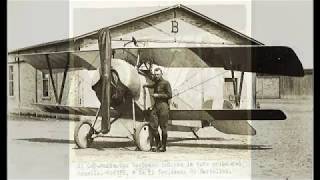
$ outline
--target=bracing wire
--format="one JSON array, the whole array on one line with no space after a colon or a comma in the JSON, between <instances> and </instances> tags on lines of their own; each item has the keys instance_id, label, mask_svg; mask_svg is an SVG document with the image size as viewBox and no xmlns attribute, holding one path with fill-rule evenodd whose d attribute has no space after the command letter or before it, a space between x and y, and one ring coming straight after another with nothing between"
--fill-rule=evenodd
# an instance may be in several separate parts
<instances>
[{"instance_id":1,"label":"bracing wire","mask_svg":"<svg viewBox=\"0 0 320 180\"><path fill-rule=\"evenodd\" d=\"M186 92L199 86L207 82L208 82L213 79L226 73L228 72L226 71L221 73L220 73L210 78L195 85L191 87L181 91L182 92L179 92L176 94L171 97L173 97L178 96Z\"/></svg>"},{"instance_id":2,"label":"bracing wire","mask_svg":"<svg viewBox=\"0 0 320 180\"><path fill-rule=\"evenodd\" d=\"M174 87L176 88L181 87L183 85L188 82L192 79L196 77L196 74L199 72L196 72L192 74L192 75L187 78L188 79L182 82L182 83L177 86Z\"/></svg>"}]
</instances>

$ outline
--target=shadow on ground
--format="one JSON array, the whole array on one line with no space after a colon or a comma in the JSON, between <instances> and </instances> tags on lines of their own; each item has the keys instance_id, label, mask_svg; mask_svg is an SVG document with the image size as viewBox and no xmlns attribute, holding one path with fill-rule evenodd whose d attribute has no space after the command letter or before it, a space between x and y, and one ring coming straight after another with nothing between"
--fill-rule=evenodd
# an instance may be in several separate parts
<instances>
[{"instance_id":1,"label":"shadow on ground","mask_svg":"<svg viewBox=\"0 0 320 180\"><path fill-rule=\"evenodd\" d=\"M48 143L52 143L67 144L72 144L75 142L72 140L59 139L43 138L28 138L24 139L15 139L21 141L35 142Z\"/></svg>"},{"instance_id":2,"label":"shadow on ground","mask_svg":"<svg viewBox=\"0 0 320 180\"><path fill-rule=\"evenodd\" d=\"M198 142L190 143L186 143L182 141L189 140L194 140L196 141L198 139L192 138L174 138L168 140L168 146L177 147L203 148L212 148L227 149L248 150L260 150L273 149L269 146L261 145L236 144L224 144L196 143ZM98 150L102 150L106 148L122 148L135 147L135 143L134 142L130 140L126 141L113 141L107 140L109 141L94 141L90 147ZM17 139L15 140L32 142L49 143L70 144L74 144L76 143L72 140L58 139L46 138L28 138L24 139ZM199 140L208 140L223 141L226 139L222 138L201 138ZM114 138L124 138L126 137L114 136L111 137ZM79 148L74 148L77 149Z\"/></svg>"}]
</instances>

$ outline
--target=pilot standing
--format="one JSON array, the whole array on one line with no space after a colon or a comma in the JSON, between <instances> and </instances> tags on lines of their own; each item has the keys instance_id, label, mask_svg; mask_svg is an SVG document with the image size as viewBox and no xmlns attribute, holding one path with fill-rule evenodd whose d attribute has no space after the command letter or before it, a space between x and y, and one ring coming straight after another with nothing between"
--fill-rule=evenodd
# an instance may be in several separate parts
<instances>
[{"instance_id":1,"label":"pilot standing","mask_svg":"<svg viewBox=\"0 0 320 180\"><path fill-rule=\"evenodd\" d=\"M155 80L153 84L144 85L143 87L152 88L154 89L154 94L150 95L154 97L154 104L150 114L150 124L152 131L152 133L155 139L155 143L156 147L151 149L154 152L165 152L166 150L167 140L168 136L167 131L169 116L170 107L169 105L169 101L172 97L172 92L170 84L168 81L163 79L162 77L163 73L161 68L155 68L154 71L154 78ZM158 128L159 124L162 132L162 143L160 143L160 136L158 132Z\"/></svg>"}]
</instances>

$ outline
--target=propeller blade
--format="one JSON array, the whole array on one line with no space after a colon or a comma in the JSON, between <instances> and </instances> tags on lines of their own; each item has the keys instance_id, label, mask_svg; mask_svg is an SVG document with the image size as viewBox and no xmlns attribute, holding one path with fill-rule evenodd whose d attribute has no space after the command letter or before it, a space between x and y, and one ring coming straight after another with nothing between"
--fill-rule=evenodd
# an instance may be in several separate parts
<instances>
[{"instance_id":1,"label":"propeller blade","mask_svg":"<svg viewBox=\"0 0 320 180\"><path fill-rule=\"evenodd\" d=\"M110 125L111 127L110 120L110 83L111 77L110 79L111 60L112 50L111 52L111 47L110 32L108 28L105 28L101 30L100 29L98 41L100 56L100 66L99 70L100 74L100 77L102 81L102 91L101 98L100 115L102 116L101 127L101 131L104 135L110 131Z\"/></svg>"}]
</instances>

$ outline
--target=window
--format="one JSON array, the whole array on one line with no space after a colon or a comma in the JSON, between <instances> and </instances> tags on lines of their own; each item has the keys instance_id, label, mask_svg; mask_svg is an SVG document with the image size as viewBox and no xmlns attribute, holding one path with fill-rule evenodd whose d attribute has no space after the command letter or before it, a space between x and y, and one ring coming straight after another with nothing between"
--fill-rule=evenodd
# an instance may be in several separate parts
<instances>
[{"instance_id":1,"label":"window","mask_svg":"<svg viewBox=\"0 0 320 180\"><path fill-rule=\"evenodd\" d=\"M10 66L9 67L9 96L14 96L14 78L13 69L13 65L12 65Z\"/></svg>"},{"instance_id":2,"label":"window","mask_svg":"<svg viewBox=\"0 0 320 180\"><path fill-rule=\"evenodd\" d=\"M233 79L231 78L225 78L224 89L224 99L231 101L235 101L234 92L234 88ZM238 85L238 80L239 79L235 78L235 82L236 90L239 90L237 89Z\"/></svg>"},{"instance_id":3,"label":"window","mask_svg":"<svg viewBox=\"0 0 320 180\"><path fill-rule=\"evenodd\" d=\"M49 95L49 74L47 73L42 73L42 77L43 87L42 86L43 97L48 97Z\"/></svg>"}]
</instances>

